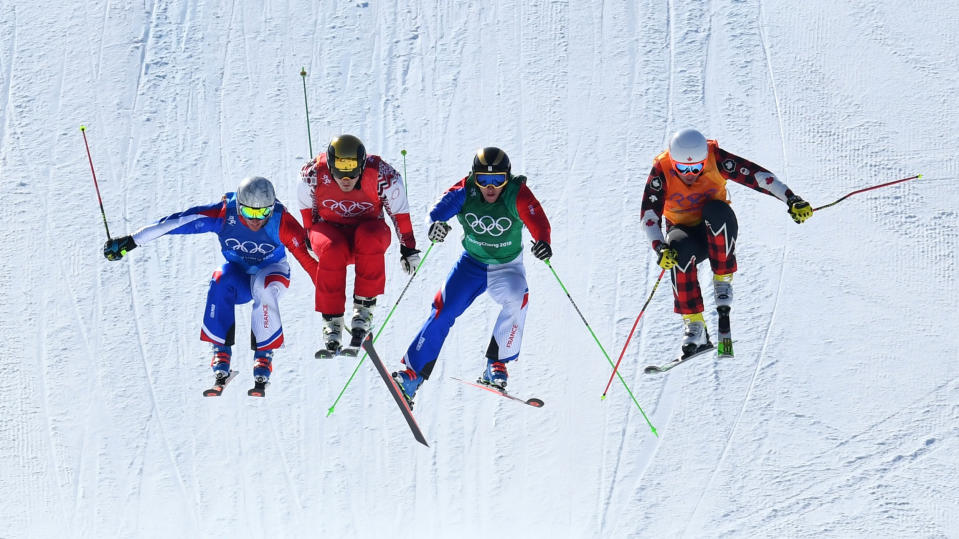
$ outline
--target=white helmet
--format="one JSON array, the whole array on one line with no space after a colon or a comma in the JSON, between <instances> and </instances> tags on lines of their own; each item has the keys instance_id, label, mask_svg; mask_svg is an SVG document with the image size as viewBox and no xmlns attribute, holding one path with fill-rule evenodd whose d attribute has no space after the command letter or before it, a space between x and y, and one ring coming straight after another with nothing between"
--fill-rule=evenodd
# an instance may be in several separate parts
<instances>
[{"instance_id":1,"label":"white helmet","mask_svg":"<svg viewBox=\"0 0 959 539\"><path fill-rule=\"evenodd\" d=\"M688 164L701 162L707 159L708 155L707 142L705 136L695 129L687 128L677 131L671 138L669 144L669 153L672 160L676 163Z\"/></svg>"},{"instance_id":2,"label":"white helmet","mask_svg":"<svg viewBox=\"0 0 959 539\"><path fill-rule=\"evenodd\" d=\"M274 205L276 199L274 188L271 182L264 177L254 176L243 179L237 189L237 200L240 205L255 209L270 207Z\"/></svg>"}]
</instances>

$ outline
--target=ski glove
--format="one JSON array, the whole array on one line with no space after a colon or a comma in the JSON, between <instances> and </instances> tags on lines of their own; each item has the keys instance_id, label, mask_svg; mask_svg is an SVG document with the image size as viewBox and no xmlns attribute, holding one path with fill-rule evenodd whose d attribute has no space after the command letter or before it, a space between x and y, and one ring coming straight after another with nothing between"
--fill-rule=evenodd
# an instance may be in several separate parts
<instances>
[{"instance_id":1,"label":"ski glove","mask_svg":"<svg viewBox=\"0 0 959 539\"><path fill-rule=\"evenodd\" d=\"M537 258L541 260L545 260L551 258L552 254L552 250L550 244L544 241L540 240L534 242L531 249L532 254Z\"/></svg>"},{"instance_id":2,"label":"ski glove","mask_svg":"<svg viewBox=\"0 0 959 539\"><path fill-rule=\"evenodd\" d=\"M794 195L788 198L787 203L789 207L788 212L794 221L798 224L802 223L813 215L813 210L808 202L804 201L801 197Z\"/></svg>"},{"instance_id":3,"label":"ski glove","mask_svg":"<svg viewBox=\"0 0 959 539\"><path fill-rule=\"evenodd\" d=\"M674 249L668 247L668 245L661 243L656 247L656 251L658 254L657 264L662 268L668 270L674 268L678 263L677 256L678 258L678 252Z\"/></svg>"},{"instance_id":4,"label":"ski glove","mask_svg":"<svg viewBox=\"0 0 959 539\"><path fill-rule=\"evenodd\" d=\"M401 257L401 265L404 272L408 274L414 274L420 262L419 250L400 245Z\"/></svg>"},{"instance_id":5,"label":"ski glove","mask_svg":"<svg viewBox=\"0 0 959 539\"><path fill-rule=\"evenodd\" d=\"M105 242L103 250L104 256L109 260L113 261L120 260L127 252L132 250L138 246L136 244L131 235L120 237L112 238Z\"/></svg>"},{"instance_id":6,"label":"ski glove","mask_svg":"<svg viewBox=\"0 0 959 539\"><path fill-rule=\"evenodd\" d=\"M452 227L443 221L435 221L430 226L428 233L428 238L431 242L436 243L443 242L446 236Z\"/></svg>"}]
</instances>

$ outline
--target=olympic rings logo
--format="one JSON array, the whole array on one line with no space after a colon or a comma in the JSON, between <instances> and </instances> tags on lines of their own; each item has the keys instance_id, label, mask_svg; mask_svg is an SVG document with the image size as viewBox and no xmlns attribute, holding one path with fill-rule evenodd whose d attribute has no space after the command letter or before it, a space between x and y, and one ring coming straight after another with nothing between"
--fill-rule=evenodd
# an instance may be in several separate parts
<instances>
[{"instance_id":1,"label":"olympic rings logo","mask_svg":"<svg viewBox=\"0 0 959 539\"><path fill-rule=\"evenodd\" d=\"M354 217L369 212L374 206L372 203L359 201L341 201L328 199L322 202L322 206L345 218Z\"/></svg>"},{"instance_id":2,"label":"olympic rings logo","mask_svg":"<svg viewBox=\"0 0 959 539\"><path fill-rule=\"evenodd\" d=\"M488 234L495 237L500 236L511 228L513 223L511 219L507 217L503 217L494 220L492 216L485 216L479 217L472 213L467 213L464 217L467 224L478 234Z\"/></svg>"},{"instance_id":3,"label":"olympic rings logo","mask_svg":"<svg viewBox=\"0 0 959 539\"><path fill-rule=\"evenodd\" d=\"M234 238L229 238L224 241L225 245L235 251L250 254L260 254L267 255L276 249L276 245L269 243L259 243L252 241L246 241L242 242Z\"/></svg>"}]
</instances>

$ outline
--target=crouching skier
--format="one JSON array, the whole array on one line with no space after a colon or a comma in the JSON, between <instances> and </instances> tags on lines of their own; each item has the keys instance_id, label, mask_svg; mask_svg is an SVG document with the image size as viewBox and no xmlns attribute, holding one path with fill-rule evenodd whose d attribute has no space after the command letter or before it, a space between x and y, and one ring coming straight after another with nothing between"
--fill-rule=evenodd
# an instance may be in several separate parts
<instances>
[{"instance_id":1,"label":"crouching skier","mask_svg":"<svg viewBox=\"0 0 959 539\"><path fill-rule=\"evenodd\" d=\"M130 235L109 239L104 246L104 256L109 260L117 260L136 247L166 234L194 234L213 232L217 234L226 263L213 274L209 287L200 338L213 344L213 358L211 364L215 378L214 386L203 394L217 397L234 374L230 367L235 329L235 306L253 301L251 323L251 346L255 350L253 374L256 386L248 392L252 396L265 396L265 388L271 373L274 350L282 345L284 339L279 310L279 299L290 285L290 270L284 246L290 249L309 276L315 275L317 263L307 249L305 230L276 198L273 185L266 178L253 176L243 180L235 193L226 193L221 201L170 215Z\"/></svg>"},{"instance_id":2,"label":"crouching skier","mask_svg":"<svg viewBox=\"0 0 959 539\"><path fill-rule=\"evenodd\" d=\"M712 271L715 303L719 317L719 356L733 357L729 315L733 298L732 278L738 268L736 254L738 227L736 215L727 199L726 181L731 181L776 198L786 204L788 213L796 223L802 223L814 214L810 205L767 169L727 151L695 129L681 129L671 137L668 148L657 156L646 181L641 209L644 230L657 254L659 266L671 272L675 312L683 316L684 332L681 348L682 354L673 364L711 350L713 346L705 325L703 296L699 284L697 265L708 259Z\"/></svg>"},{"instance_id":3,"label":"crouching skier","mask_svg":"<svg viewBox=\"0 0 959 539\"><path fill-rule=\"evenodd\" d=\"M501 306L491 337L479 382L504 392L508 377L506 363L517 359L520 352L528 304L528 289L522 255L522 230L526 225L535 241L532 248L533 255L540 260L551 258L550 225L541 205L527 186L525 177L512 175L509 157L500 148L486 147L475 153L471 172L445 192L430 212L429 240L441 243L451 228L445 221L456 216L465 231L462 243L465 250L451 271L444 286L435 296L430 315L410 345L404 358L405 369L392 374L411 406L418 387L430 376L445 340L456 319L485 291Z\"/></svg>"}]
</instances>

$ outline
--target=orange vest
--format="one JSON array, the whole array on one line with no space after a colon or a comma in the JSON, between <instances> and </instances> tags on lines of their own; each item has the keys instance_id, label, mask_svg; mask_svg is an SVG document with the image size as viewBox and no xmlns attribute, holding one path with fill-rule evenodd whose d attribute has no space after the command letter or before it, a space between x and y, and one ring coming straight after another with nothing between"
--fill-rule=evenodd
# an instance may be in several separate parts
<instances>
[{"instance_id":1,"label":"orange vest","mask_svg":"<svg viewBox=\"0 0 959 539\"><path fill-rule=\"evenodd\" d=\"M674 167L668 151L664 151L655 158L654 164L659 166L666 179L665 190L664 216L670 223L680 225L698 225L702 220L702 210L706 202L710 200L723 200L728 202L726 190L726 179L719 173L714 152L719 144L714 140L707 140L708 155L703 171L692 185L687 185L679 176Z\"/></svg>"}]
</instances>

